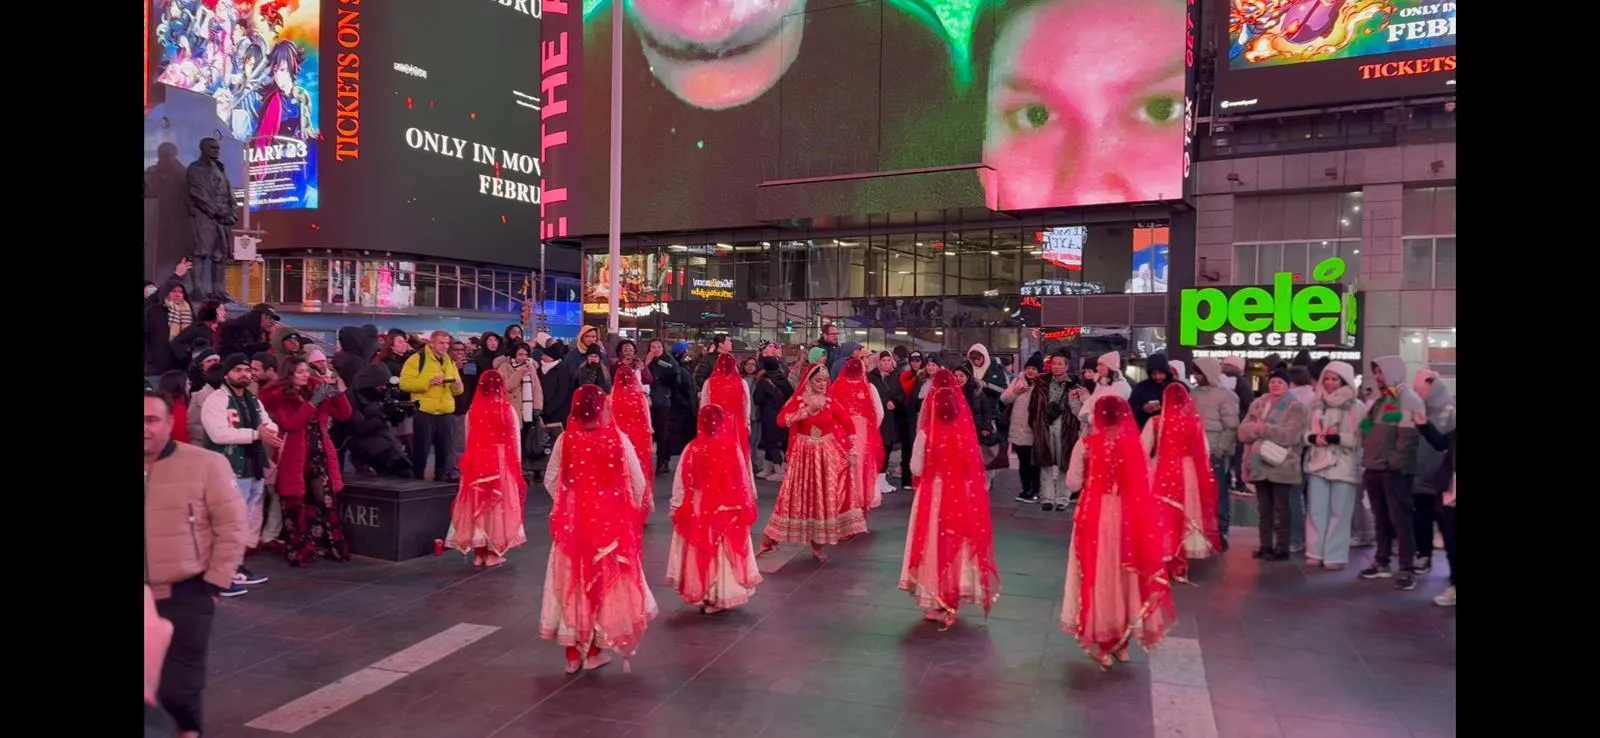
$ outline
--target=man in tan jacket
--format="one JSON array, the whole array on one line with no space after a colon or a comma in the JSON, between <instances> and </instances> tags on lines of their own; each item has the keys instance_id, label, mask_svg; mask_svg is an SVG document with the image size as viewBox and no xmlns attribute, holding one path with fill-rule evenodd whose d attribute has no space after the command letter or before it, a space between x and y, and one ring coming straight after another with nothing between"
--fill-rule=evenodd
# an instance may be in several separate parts
<instances>
[{"instance_id":1,"label":"man in tan jacket","mask_svg":"<svg viewBox=\"0 0 1600 738\"><path fill-rule=\"evenodd\" d=\"M201 706L210 629L219 595L230 589L244 553L246 510L227 459L218 453L172 440L171 400L161 392L145 390L145 556L146 582L156 599L158 613L172 623L173 635L163 665L157 697L185 736L199 736L202 722Z\"/></svg>"}]
</instances>

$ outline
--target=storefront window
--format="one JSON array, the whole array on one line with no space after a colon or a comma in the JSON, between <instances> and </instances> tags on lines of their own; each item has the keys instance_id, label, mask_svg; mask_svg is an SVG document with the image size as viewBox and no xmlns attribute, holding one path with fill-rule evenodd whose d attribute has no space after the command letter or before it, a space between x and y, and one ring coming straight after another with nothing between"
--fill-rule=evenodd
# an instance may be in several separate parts
<instances>
[{"instance_id":1,"label":"storefront window","mask_svg":"<svg viewBox=\"0 0 1600 738\"><path fill-rule=\"evenodd\" d=\"M1452 289L1456 287L1456 238L1407 238L1404 242L1403 275L1403 288L1408 289Z\"/></svg>"},{"instance_id":2,"label":"storefront window","mask_svg":"<svg viewBox=\"0 0 1600 738\"><path fill-rule=\"evenodd\" d=\"M1304 242L1247 244L1234 244L1233 285L1260 285L1270 283L1276 273L1285 272L1297 275L1296 281L1306 281L1316 265L1330 258L1338 257L1346 263L1346 271L1340 281L1350 285L1358 279L1360 271L1360 239L1329 239Z\"/></svg>"},{"instance_id":3,"label":"storefront window","mask_svg":"<svg viewBox=\"0 0 1600 738\"><path fill-rule=\"evenodd\" d=\"M1456 363L1456 328L1439 329L1402 328L1400 354L1410 367L1417 369L1425 367L1439 373L1451 389L1455 391Z\"/></svg>"},{"instance_id":4,"label":"storefront window","mask_svg":"<svg viewBox=\"0 0 1600 738\"><path fill-rule=\"evenodd\" d=\"M1358 191L1341 193L1302 193L1235 198L1234 239L1236 243L1262 243L1354 239L1360 237L1362 225L1362 193Z\"/></svg>"},{"instance_id":5,"label":"storefront window","mask_svg":"<svg viewBox=\"0 0 1600 738\"><path fill-rule=\"evenodd\" d=\"M460 280L458 270L455 265L438 265L438 282L437 291L438 307L442 309L459 309Z\"/></svg>"}]
</instances>

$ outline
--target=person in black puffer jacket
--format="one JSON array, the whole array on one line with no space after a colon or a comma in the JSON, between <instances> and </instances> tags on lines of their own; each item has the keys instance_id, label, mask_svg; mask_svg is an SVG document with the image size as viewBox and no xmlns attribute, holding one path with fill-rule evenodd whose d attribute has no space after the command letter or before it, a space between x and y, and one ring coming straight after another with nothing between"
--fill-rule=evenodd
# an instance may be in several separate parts
<instances>
[{"instance_id":1,"label":"person in black puffer jacket","mask_svg":"<svg viewBox=\"0 0 1600 738\"><path fill-rule=\"evenodd\" d=\"M400 478L411 478L412 465L395 432L395 418L388 417L384 410L384 398L392 376L385 364L368 364L357 372L346 393L352 410L350 418L337 424L335 429L341 438L340 446L359 464L370 468L379 475Z\"/></svg>"},{"instance_id":2,"label":"person in black puffer jacket","mask_svg":"<svg viewBox=\"0 0 1600 738\"><path fill-rule=\"evenodd\" d=\"M760 360L761 371L755 384L752 399L756 413L756 419L761 428L760 449L765 455L764 471L758 478L781 482L786 471L787 429L778 424L778 417L782 408L794 393L794 389L787 377L781 361L777 357L767 356Z\"/></svg>"},{"instance_id":3,"label":"person in black puffer jacket","mask_svg":"<svg viewBox=\"0 0 1600 738\"><path fill-rule=\"evenodd\" d=\"M355 378L363 368L371 364L380 343L379 332L375 326L369 324L361 326L343 326L336 332L339 349L333 356L330 361L334 369L347 385L354 386Z\"/></svg>"},{"instance_id":4,"label":"person in black puffer jacket","mask_svg":"<svg viewBox=\"0 0 1600 738\"><path fill-rule=\"evenodd\" d=\"M1146 377L1133 387L1128 400L1139 428L1142 429L1151 417L1160 413L1160 404L1167 385L1174 381L1168 359L1164 354L1158 353L1149 356L1145 363Z\"/></svg>"}]
</instances>

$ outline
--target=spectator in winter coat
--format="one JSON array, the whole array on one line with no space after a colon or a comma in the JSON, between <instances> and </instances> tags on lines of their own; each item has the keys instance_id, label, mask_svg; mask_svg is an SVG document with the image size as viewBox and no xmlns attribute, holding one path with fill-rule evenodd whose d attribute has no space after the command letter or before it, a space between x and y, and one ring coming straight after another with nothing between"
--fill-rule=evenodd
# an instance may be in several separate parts
<instances>
[{"instance_id":1,"label":"spectator in winter coat","mask_svg":"<svg viewBox=\"0 0 1600 738\"><path fill-rule=\"evenodd\" d=\"M1147 377L1131 388L1131 395L1127 398L1132 408L1135 419L1141 431L1151 417L1160 413L1160 406L1165 388L1173 379L1167 358L1163 353L1151 354L1146 360L1145 369Z\"/></svg>"},{"instance_id":2,"label":"spectator in winter coat","mask_svg":"<svg viewBox=\"0 0 1600 738\"><path fill-rule=\"evenodd\" d=\"M412 478L412 464L396 434L394 421L399 420L385 414L384 402L390 383L391 376L385 364L367 364L357 372L346 393L351 409L350 419L340 422L344 442L343 446L352 460L382 476Z\"/></svg>"},{"instance_id":3,"label":"spectator in winter coat","mask_svg":"<svg viewBox=\"0 0 1600 738\"><path fill-rule=\"evenodd\" d=\"M1222 385L1222 367L1216 359L1201 357L1193 360L1195 371L1193 377L1195 386L1192 395L1196 409L1201 418L1208 443L1213 474L1218 483L1218 527L1223 552L1228 549L1228 535L1231 519L1231 497L1228 490L1229 468L1238 440L1237 429L1241 419L1237 410L1237 395Z\"/></svg>"},{"instance_id":4,"label":"spectator in winter coat","mask_svg":"<svg viewBox=\"0 0 1600 738\"><path fill-rule=\"evenodd\" d=\"M252 355L261 351L268 351L272 349L271 337L278 326L278 315L268 304L256 304L248 313L226 320L220 329L221 345L216 347L218 351L226 354L241 353Z\"/></svg>"},{"instance_id":5,"label":"spectator in winter coat","mask_svg":"<svg viewBox=\"0 0 1600 738\"><path fill-rule=\"evenodd\" d=\"M1244 376L1247 362L1241 357L1229 356L1222 361L1223 381L1224 385L1236 393L1239 405L1238 413L1241 421L1248 411L1255 398L1255 393L1250 384L1248 377ZM1233 490L1242 492L1246 491L1242 476L1243 458L1243 444L1237 444L1230 466ZM1224 483L1219 479L1219 485Z\"/></svg>"},{"instance_id":6,"label":"spectator in winter coat","mask_svg":"<svg viewBox=\"0 0 1600 738\"><path fill-rule=\"evenodd\" d=\"M1413 485L1417 459L1418 434L1413 419L1414 413L1426 411L1423 401L1412 388L1406 364L1401 357L1390 355L1376 358L1370 362L1366 379L1376 393L1361 423L1362 437L1363 482L1374 518L1378 541L1373 564L1360 572L1363 579L1395 578L1395 587L1404 591L1416 588L1413 571L1416 561ZM1390 557L1398 541L1399 573L1390 569Z\"/></svg>"}]
</instances>

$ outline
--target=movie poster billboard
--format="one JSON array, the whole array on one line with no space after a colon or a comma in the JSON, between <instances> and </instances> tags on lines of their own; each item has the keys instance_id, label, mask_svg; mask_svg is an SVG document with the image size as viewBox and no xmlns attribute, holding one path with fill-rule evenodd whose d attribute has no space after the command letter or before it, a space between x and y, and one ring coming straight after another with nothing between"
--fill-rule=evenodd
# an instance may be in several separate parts
<instances>
[{"instance_id":1,"label":"movie poster billboard","mask_svg":"<svg viewBox=\"0 0 1600 738\"><path fill-rule=\"evenodd\" d=\"M154 0L155 41L159 45L157 82L206 95L215 101L217 116L232 137L244 143L250 205L253 210L309 209L318 207L317 151L318 147L319 44L321 0Z\"/></svg>"}]
</instances>

